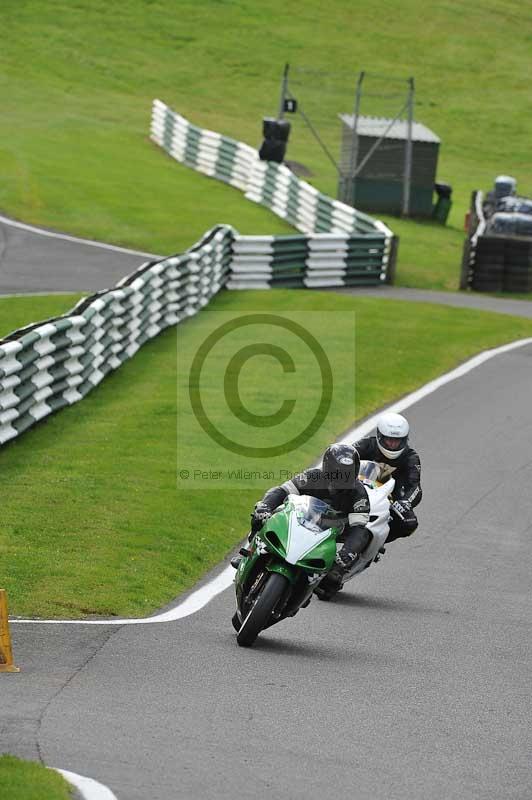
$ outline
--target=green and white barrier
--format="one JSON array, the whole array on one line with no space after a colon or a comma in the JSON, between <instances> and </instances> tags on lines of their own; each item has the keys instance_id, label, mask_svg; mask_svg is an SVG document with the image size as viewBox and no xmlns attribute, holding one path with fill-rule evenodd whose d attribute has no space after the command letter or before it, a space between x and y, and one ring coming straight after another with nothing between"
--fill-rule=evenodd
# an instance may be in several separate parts
<instances>
[{"instance_id":1,"label":"green and white barrier","mask_svg":"<svg viewBox=\"0 0 532 800\"><path fill-rule=\"evenodd\" d=\"M226 282L230 266L234 230L227 226L218 226L207 233L199 243L182 255L144 264L115 288L81 300L68 314L23 328L0 340L0 445L16 437L40 419L61 408L79 401L111 371L133 356L142 345L168 327L175 325L200 311Z\"/></svg>"},{"instance_id":2,"label":"green and white barrier","mask_svg":"<svg viewBox=\"0 0 532 800\"><path fill-rule=\"evenodd\" d=\"M245 144L237 142L218 133L197 127L180 115L173 112L159 100L153 102L151 129L151 138L178 161L209 176L225 182L242 190L246 190L253 164L258 156L257 151Z\"/></svg>"},{"instance_id":3,"label":"green and white barrier","mask_svg":"<svg viewBox=\"0 0 532 800\"><path fill-rule=\"evenodd\" d=\"M155 100L152 107L151 138L176 160L209 176L226 182L242 190L247 198L268 208L303 233L310 235L327 233L348 235L358 242L358 252L363 249L366 235L373 238L368 245L369 264L373 267L375 239L382 240L382 260L376 284L386 277L393 233L385 224L322 193L295 175L283 164L261 161L257 150L218 133L198 128L159 100Z\"/></svg>"},{"instance_id":4,"label":"green and white barrier","mask_svg":"<svg viewBox=\"0 0 532 800\"><path fill-rule=\"evenodd\" d=\"M284 165L260 160L257 153L246 191L246 197L267 207L299 230L306 233L337 233L360 234L373 233L384 237L392 235L388 228L381 223L347 205L335 200L320 192L314 187L298 178Z\"/></svg>"},{"instance_id":5,"label":"green and white barrier","mask_svg":"<svg viewBox=\"0 0 532 800\"><path fill-rule=\"evenodd\" d=\"M381 236L365 236L363 242L346 234L320 234L313 236L235 236L230 276L226 288L233 289L271 288L277 286L288 288L318 288L363 285L374 285L382 281L385 244Z\"/></svg>"}]
</instances>

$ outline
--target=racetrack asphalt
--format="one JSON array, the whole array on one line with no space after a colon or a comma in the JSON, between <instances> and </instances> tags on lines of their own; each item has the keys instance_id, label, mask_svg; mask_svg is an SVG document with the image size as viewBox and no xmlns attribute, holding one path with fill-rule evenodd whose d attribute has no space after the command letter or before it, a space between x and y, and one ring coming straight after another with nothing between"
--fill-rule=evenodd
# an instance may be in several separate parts
<instances>
[{"instance_id":1,"label":"racetrack asphalt","mask_svg":"<svg viewBox=\"0 0 532 800\"><path fill-rule=\"evenodd\" d=\"M109 786L120 800L147 800L356 797L371 800L524 800L530 797L531 634L532 428L532 345L493 358L413 405L407 412L422 459L424 498L419 510L420 529L411 539L391 544L381 562L351 583L333 604L314 602L295 617L265 632L253 649L238 649L230 620L235 605L231 587L199 612L176 622L113 628L12 623L15 659L23 672L1 677L0 749L88 775Z\"/></svg>"},{"instance_id":2,"label":"racetrack asphalt","mask_svg":"<svg viewBox=\"0 0 532 800\"><path fill-rule=\"evenodd\" d=\"M325 289L336 293L375 297L382 299L404 300L415 302L433 303L464 308L469 308L530 318L532 314L532 301L492 296L468 291L456 292L448 292L383 285L379 287L350 287L331 289Z\"/></svg>"},{"instance_id":3,"label":"racetrack asphalt","mask_svg":"<svg viewBox=\"0 0 532 800\"><path fill-rule=\"evenodd\" d=\"M150 254L138 253L120 248L109 248L96 243L24 225L1 216L0 221L0 295L16 293L65 292L92 292L111 288L126 275L151 258Z\"/></svg>"},{"instance_id":4,"label":"racetrack asphalt","mask_svg":"<svg viewBox=\"0 0 532 800\"><path fill-rule=\"evenodd\" d=\"M419 511L420 529L412 539L391 544L381 562L354 581L333 604L314 602L296 617L266 632L252 650L238 649L230 622L235 602L230 588L198 613L174 623L108 628L68 626L12 625L15 654L24 672L3 677L1 743L10 752L64 766L108 785L120 800L174 800L178 798L321 797L325 793L380 800L528 798L530 794L531 631L532 475L530 399L532 387L532 345L494 358L414 405L408 413L424 463L424 499Z\"/></svg>"}]
</instances>

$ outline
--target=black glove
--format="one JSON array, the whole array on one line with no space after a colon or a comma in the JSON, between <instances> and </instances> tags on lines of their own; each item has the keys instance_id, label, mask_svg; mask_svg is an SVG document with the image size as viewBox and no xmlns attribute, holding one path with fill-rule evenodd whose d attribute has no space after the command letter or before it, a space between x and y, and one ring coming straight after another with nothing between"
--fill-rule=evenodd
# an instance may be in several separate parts
<instances>
[{"instance_id":1,"label":"black glove","mask_svg":"<svg viewBox=\"0 0 532 800\"><path fill-rule=\"evenodd\" d=\"M409 501L404 500L400 501L396 500L391 505L391 509L399 519L403 520L408 519L411 515L411 505Z\"/></svg>"},{"instance_id":2,"label":"black glove","mask_svg":"<svg viewBox=\"0 0 532 800\"><path fill-rule=\"evenodd\" d=\"M337 553L335 561L338 566L339 566L342 573L345 573L349 571L357 557L356 554L349 551L343 548Z\"/></svg>"},{"instance_id":3,"label":"black glove","mask_svg":"<svg viewBox=\"0 0 532 800\"><path fill-rule=\"evenodd\" d=\"M271 516L272 512L266 504L262 503L257 503L255 508L251 515L251 521L252 519L251 528L252 532L258 531L263 525L266 520Z\"/></svg>"}]
</instances>

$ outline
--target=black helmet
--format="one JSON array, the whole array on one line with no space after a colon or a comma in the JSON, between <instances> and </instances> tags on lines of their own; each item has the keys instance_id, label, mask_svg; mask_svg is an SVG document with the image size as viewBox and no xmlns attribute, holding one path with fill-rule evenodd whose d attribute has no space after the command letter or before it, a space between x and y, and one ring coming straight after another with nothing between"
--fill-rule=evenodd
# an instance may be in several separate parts
<instances>
[{"instance_id":1,"label":"black helmet","mask_svg":"<svg viewBox=\"0 0 532 800\"><path fill-rule=\"evenodd\" d=\"M322 465L322 471L329 493L348 490L354 488L358 476L360 465L360 458L356 449L350 445L344 444L332 444L326 450L323 456Z\"/></svg>"}]
</instances>

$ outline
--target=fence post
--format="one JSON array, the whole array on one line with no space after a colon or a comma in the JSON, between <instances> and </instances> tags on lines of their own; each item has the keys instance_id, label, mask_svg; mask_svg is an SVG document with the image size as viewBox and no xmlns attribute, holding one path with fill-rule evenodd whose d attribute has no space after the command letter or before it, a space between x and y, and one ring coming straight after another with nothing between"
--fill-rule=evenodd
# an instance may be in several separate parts
<instances>
[{"instance_id":1,"label":"fence post","mask_svg":"<svg viewBox=\"0 0 532 800\"><path fill-rule=\"evenodd\" d=\"M285 106L285 102L287 95L289 64L286 62L281 83L280 99L279 103L278 116L278 120L282 120L284 117Z\"/></svg>"},{"instance_id":2,"label":"fence post","mask_svg":"<svg viewBox=\"0 0 532 800\"><path fill-rule=\"evenodd\" d=\"M366 72L360 71L356 87L353 114L353 129L348 170L347 178L344 187L344 194L343 201L351 206L355 207L355 193L356 181L355 176L358 160L358 149L359 145L358 130L358 122L360 114L360 108L362 92L362 83Z\"/></svg>"},{"instance_id":3,"label":"fence post","mask_svg":"<svg viewBox=\"0 0 532 800\"><path fill-rule=\"evenodd\" d=\"M414 79L412 76L409 80L409 86L407 106L407 135L405 143L405 157L403 187L402 210L402 216L406 217L410 215L411 180L412 176L412 143L414 108Z\"/></svg>"}]
</instances>

